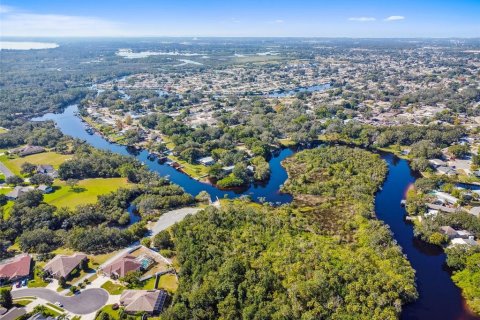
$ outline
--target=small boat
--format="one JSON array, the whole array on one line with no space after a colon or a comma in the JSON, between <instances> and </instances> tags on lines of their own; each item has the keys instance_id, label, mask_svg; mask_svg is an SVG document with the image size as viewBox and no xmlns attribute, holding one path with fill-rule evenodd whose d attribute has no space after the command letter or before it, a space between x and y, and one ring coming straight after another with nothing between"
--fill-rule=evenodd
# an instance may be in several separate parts
<instances>
[{"instance_id":1,"label":"small boat","mask_svg":"<svg viewBox=\"0 0 480 320\"><path fill-rule=\"evenodd\" d=\"M403 208L406 204L406 200L404 198L403 200L401 200L400 204Z\"/></svg>"}]
</instances>

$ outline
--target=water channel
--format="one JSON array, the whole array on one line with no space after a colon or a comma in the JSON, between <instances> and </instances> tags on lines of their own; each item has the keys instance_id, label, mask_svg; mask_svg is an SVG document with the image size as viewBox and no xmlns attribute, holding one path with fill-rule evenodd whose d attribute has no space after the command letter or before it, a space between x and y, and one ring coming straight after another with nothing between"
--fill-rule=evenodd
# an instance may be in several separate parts
<instances>
[{"instance_id":1,"label":"water channel","mask_svg":"<svg viewBox=\"0 0 480 320\"><path fill-rule=\"evenodd\" d=\"M445 266L445 255L440 248L428 245L415 238L413 234L413 226L405 220L405 210L400 205L400 201L404 198L407 188L416 180L416 175L410 169L408 162L398 158L391 154L386 153L381 156L388 164L389 172L381 191L377 192L375 207L377 217L390 226L396 240L416 271L419 299L412 303L404 306L401 319L415 319L476 320L480 318L470 314L466 308L459 288L454 285ZM109 142L99 135L95 134L91 135L85 131L85 125L76 114L78 110L76 106L69 106L62 114L47 114L42 117L34 119L36 121L53 120L63 133L86 141L94 147L125 155L135 156L138 160L144 163L152 170L163 176L168 176L170 181L181 186L190 194L196 195L203 190L207 191L213 199L226 197L233 198L246 195L257 201L261 199L275 204L290 203L293 196L279 192L288 175L281 165L281 161L295 153L290 149L284 149L270 160L271 176L270 180L264 184L253 184L248 189L236 191L228 191L220 190L211 185L193 179L169 166L150 159L147 151L133 151L124 146Z\"/></svg>"}]
</instances>

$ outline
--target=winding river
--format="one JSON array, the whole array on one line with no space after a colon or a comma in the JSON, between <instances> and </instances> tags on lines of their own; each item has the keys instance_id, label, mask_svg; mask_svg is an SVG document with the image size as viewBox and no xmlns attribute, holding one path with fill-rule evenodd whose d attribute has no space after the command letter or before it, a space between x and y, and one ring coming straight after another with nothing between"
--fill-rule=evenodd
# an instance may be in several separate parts
<instances>
[{"instance_id":1,"label":"winding river","mask_svg":"<svg viewBox=\"0 0 480 320\"><path fill-rule=\"evenodd\" d=\"M404 220L405 214L404 208L400 206L400 202L404 197L407 189L416 179L415 174L411 171L407 161L398 158L391 154L381 154L383 159L387 162L389 170L388 175L381 191L377 192L375 207L377 217L390 226L396 240L416 271L419 299L412 303L404 306L401 319L415 319L476 320L480 318L469 313L464 304L459 288L454 285L448 272L445 268L445 255L441 249L426 244L414 238L413 233L413 226ZM69 106L62 114L47 114L42 117L33 119L34 121L53 120L63 133L86 141L97 148L125 155L132 155L162 176L168 176L171 181L181 186L190 194L195 195L205 189L214 199L226 197L233 198L248 194L255 200L261 199L276 204L288 203L292 201L292 196L278 191L287 178L287 174L281 165L281 161L295 153L290 149L284 149L270 160L271 177L267 184L259 185L252 185L248 189L240 191L224 191L193 179L169 166L148 158L148 152L144 151L133 153L123 146L109 142L97 134L89 135L85 130L85 124L76 116L77 106Z\"/></svg>"}]
</instances>

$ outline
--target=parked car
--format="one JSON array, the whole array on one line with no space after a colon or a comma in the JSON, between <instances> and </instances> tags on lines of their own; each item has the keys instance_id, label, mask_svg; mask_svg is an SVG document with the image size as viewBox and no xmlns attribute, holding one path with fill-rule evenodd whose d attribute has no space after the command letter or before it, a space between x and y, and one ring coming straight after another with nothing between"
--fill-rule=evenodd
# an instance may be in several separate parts
<instances>
[{"instance_id":1,"label":"parked car","mask_svg":"<svg viewBox=\"0 0 480 320\"><path fill-rule=\"evenodd\" d=\"M55 301L55 305L59 307L63 307L63 303L62 305L61 303L57 301L56 303Z\"/></svg>"},{"instance_id":2,"label":"parked car","mask_svg":"<svg viewBox=\"0 0 480 320\"><path fill-rule=\"evenodd\" d=\"M20 288L21 286L21 282L20 281L16 283L16 288Z\"/></svg>"},{"instance_id":3,"label":"parked car","mask_svg":"<svg viewBox=\"0 0 480 320\"><path fill-rule=\"evenodd\" d=\"M22 286L27 286L28 280L26 279L25 278L22 282Z\"/></svg>"}]
</instances>

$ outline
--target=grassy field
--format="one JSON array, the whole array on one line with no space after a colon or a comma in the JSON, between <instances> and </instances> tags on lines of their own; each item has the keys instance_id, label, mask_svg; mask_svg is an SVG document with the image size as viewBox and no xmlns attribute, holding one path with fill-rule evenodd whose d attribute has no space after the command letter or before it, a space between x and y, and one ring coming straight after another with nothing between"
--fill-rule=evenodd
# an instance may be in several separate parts
<instances>
[{"instance_id":1,"label":"grassy field","mask_svg":"<svg viewBox=\"0 0 480 320\"><path fill-rule=\"evenodd\" d=\"M158 288L160 289L160 288L164 289L169 292L174 293L175 293L178 287L178 281L176 276L172 274L165 274L160 277Z\"/></svg>"},{"instance_id":2,"label":"grassy field","mask_svg":"<svg viewBox=\"0 0 480 320\"><path fill-rule=\"evenodd\" d=\"M6 220L10 217L10 211L14 204L14 201L9 201L2 207L3 211L3 219Z\"/></svg>"},{"instance_id":3,"label":"grassy field","mask_svg":"<svg viewBox=\"0 0 480 320\"><path fill-rule=\"evenodd\" d=\"M46 305L50 310L51 311L55 313L57 313L59 314L55 316L57 316L64 313L66 311L61 308L51 303L48 303L47 301Z\"/></svg>"},{"instance_id":4,"label":"grassy field","mask_svg":"<svg viewBox=\"0 0 480 320\"><path fill-rule=\"evenodd\" d=\"M142 289L147 290L152 290L156 288L154 288L155 284L155 277L153 277L145 281L144 282L142 288Z\"/></svg>"},{"instance_id":5,"label":"grassy field","mask_svg":"<svg viewBox=\"0 0 480 320\"><path fill-rule=\"evenodd\" d=\"M287 147L291 147L296 145L296 143L289 138L285 138L283 139L279 139L279 142L282 146Z\"/></svg>"},{"instance_id":6,"label":"grassy field","mask_svg":"<svg viewBox=\"0 0 480 320\"><path fill-rule=\"evenodd\" d=\"M208 174L208 167L200 164L191 164L179 158L169 154L168 158L178 163L182 166L182 170L191 177L194 178L199 178L204 176Z\"/></svg>"},{"instance_id":7,"label":"grassy field","mask_svg":"<svg viewBox=\"0 0 480 320\"><path fill-rule=\"evenodd\" d=\"M41 153L32 155L24 157L19 157L11 159L4 155L0 159L5 165L8 168L16 175L20 175L21 165L27 162L38 165L43 164L47 165L51 165L55 168L58 168L60 164L64 162L72 157L71 155L64 155L53 152L45 152Z\"/></svg>"},{"instance_id":8,"label":"grassy field","mask_svg":"<svg viewBox=\"0 0 480 320\"><path fill-rule=\"evenodd\" d=\"M105 305L101 310L101 312L107 313L110 317L112 319L119 319L119 310L113 310L112 307L114 305ZM100 317L96 318L99 319L99 318Z\"/></svg>"},{"instance_id":9,"label":"grassy field","mask_svg":"<svg viewBox=\"0 0 480 320\"><path fill-rule=\"evenodd\" d=\"M182 170L187 174L193 178L199 178L204 176L208 174L208 167L200 164L191 164L175 156L171 155L168 156L169 159L178 163L183 166ZM162 140L163 140L168 149L173 150L175 147L175 145L168 136L162 136Z\"/></svg>"},{"instance_id":10,"label":"grassy field","mask_svg":"<svg viewBox=\"0 0 480 320\"><path fill-rule=\"evenodd\" d=\"M44 198L45 202L58 207L63 207L74 208L79 205L95 203L97 200L97 196L109 193L115 191L121 187L128 187L129 185L125 178L97 178L95 179L87 179L79 181L78 186L73 190L62 181L56 181L53 186L54 192L45 195Z\"/></svg>"},{"instance_id":11,"label":"grassy field","mask_svg":"<svg viewBox=\"0 0 480 320\"><path fill-rule=\"evenodd\" d=\"M24 307L28 305L29 304L35 300L33 299L15 299L14 301L14 305L18 307Z\"/></svg>"},{"instance_id":12,"label":"grassy field","mask_svg":"<svg viewBox=\"0 0 480 320\"><path fill-rule=\"evenodd\" d=\"M108 281L102 285L101 288L105 289L109 294L114 295L119 295L127 288L121 285L117 284L116 284L111 281Z\"/></svg>"},{"instance_id":13,"label":"grassy field","mask_svg":"<svg viewBox=\"0 0 480 320\"><path fill-rule=\"evenodd\" d=\"M49 284L43 280L39 275L41 271L39 268L35 268L33 274L34 274L34 278L28 282L27 286L30 288L46 287Z\"/></svg>"}]
</instances>

